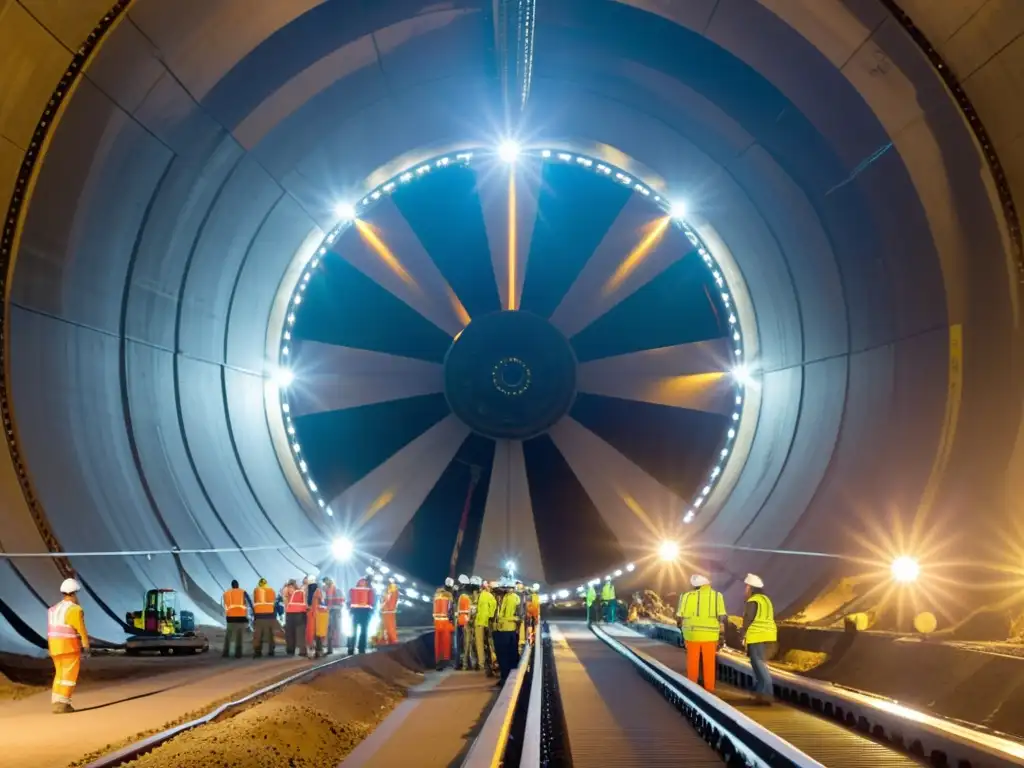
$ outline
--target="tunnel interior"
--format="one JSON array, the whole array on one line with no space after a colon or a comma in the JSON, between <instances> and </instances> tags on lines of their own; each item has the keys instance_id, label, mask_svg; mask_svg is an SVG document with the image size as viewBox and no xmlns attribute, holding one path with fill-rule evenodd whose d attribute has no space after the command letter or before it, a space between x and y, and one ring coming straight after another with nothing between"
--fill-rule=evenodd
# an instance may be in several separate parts
<instances>
[{"instance_id":1,"label":"tunnel interior","mask_svg":"<svg viewBox=\"0 0 1024 768\"><path fill-rule=\"evenodd\" d=\"M61 579L73 571L82 581L91 634L116 641L147 588L174 587L201 623L220 621L219 596L230 580L283 582L323 563L342 516L326 515L290 453L275 373L289 299L320 242L338 225L338 201L356 201L399 172L462 147L496 147L504 136L493 2L295 0L249 10L230 2L8 0L0 5L0 187L10 200L2 242L5 300L1 400L8 450L0 460L3 524L0 530L0 650L33 653ZM622 170L668 200L685 200L692 231L715 257L731 286L757 376L756 407L745 408L737 452L685 535L740 547L888 558L910 551L975 563L991 562L1017 537L1020 426L1019 313L1020 236L1012 194L1020 176L1020 123L1010 113L1019 89L1009 72L1021 54L1008 38L1021 14L994 0L947 4L913 0L695 0L554 0L538 3L528 99L515 129L523 145L576 153ZM781 612L795 612L845 566L839 560L739 551L716 560L716 578L731 595L746 570L762 574ZM446 567L452 541L429 538L430 520L412 529L384 527L372 553L413 564L424 547L436 549L427 578ZM507 450L487 460L551 467L559 453L543 445L533 457ZM451 458L421 478L411 497L426 498ZM379 489L353 499L357 522L382 497ZM571 494L564 496L554 526L574 526ZM629 517L622 499L605 505L604 524ZM603 568L626 556L621 539L606 546ZM460 450L488 456L493 449L473 435ZM955 600L944 605L949 622L971 610ZM356 429L336 439L356 445L368 435ZM409 468L437 453L428 444Z\"/></svg>"}]
</instances>

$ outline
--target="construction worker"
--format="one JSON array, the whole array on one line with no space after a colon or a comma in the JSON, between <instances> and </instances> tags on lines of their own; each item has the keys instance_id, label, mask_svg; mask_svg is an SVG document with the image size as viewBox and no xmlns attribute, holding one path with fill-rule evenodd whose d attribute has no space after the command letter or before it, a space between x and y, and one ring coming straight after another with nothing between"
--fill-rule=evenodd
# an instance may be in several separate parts
<instances>
[{"instance_id":1,"label":"construction worker","mask_svg":"<svg viewBox=\"0 0 1024 768\"><path fill-rule=\"evenodd\" d=\"M476 615L482 581L480 576L471 576L470 581L470 588L468 593L470 597L470 617L465 629L466 635L466 654L465 667L477 672L481 669L475 637L476 633Z\"/></svg>"},{"instance_id":2,"label":"construction worker","mask_svg":"<svg viewBox=\"0 0 1024 768\"><path fill-rule=\"evenodd\" d=\"M767 663L774 650L774 645L777 641L777 629L772 601L763 592L764 584L761 578L754 574L747 574L744 581L746 602L742 629L743 639L755 678L755 696L758 703L764 705L772 705L773 689L772 680Z\"/></svg>"},{"instance_id":3,"label":"construction worker","mask_svg":"<svg viewBox=\"0 0 1024 768\"><path fill-rule=\"evenodd\" d=\"M497 611L497 605L496 598L492 593L488 582L481 582L481 590L477 600L476 615L474 623L475 643L478 664L482 664L486 674L489 678L494 676L491 643L491 622Z\"/></svg>"},{"instance_id":4,"label":"construction worker","mask_svg":"<svg viewBox=\"0 0 1024 768\"><path fill-rule=\"evenodd\" d=\"M384 642L389 645L397 644L398 640L397 629L397 611L399 596L399 591L397 583L391 582L388 585L381 607L381 613L382 625L384 636Z\"/></svg>"},{"instance_id":5,"label":"construction worker","mask_svg":"<svg viewBox=\"0 0 1024 768\"><path fill-rule=\"evenodd\" d=\"M606 576L604 584L602 588L601 597L605 612L605 620L609 623L615 623L617 616L617 605L615 589L610 576Z\"/></svg>"},{"instance_id":6,"label":"construction worker","mask_svg":"<svg viewBox=\"0 0 1024 768\"><path fill-rule=\"evenodd\" d=\"M470 618L472 607L472 600L470 596L470 585L468 576L463 574L458 577L459 586L456 610L455 641L456 646L455 665L456 670L469 669L468 658L472 642L469 636Z\"/></svg>"},{"instance_id":7,"label":"construction worker","mask_svg":"<svg viewBox=\"0 0 1024 768\"><path fill-rule=\"evenodd\" d=\"M265 578L260 578L258 585L254 590L253 595L254 628L253 645L253 657L258 658L262 656L263 644L266 639L269 648L268 656L275 656L275 640L274 631L276 622L275 613L275 594Z\"/></svg>"},{"instance_id":8,"label":"construction worker","mask_svg":"<svg viewBox=\"0 0 1024 768\"><path fill-rule=\"evenodd\" d=\"M586 603L587 621L589 627L597 618L596 613L597 609L596 607L597 595L595 590L593 584L588 584L585 599Z\"/></svg>"},{"instance_id":9,"label":"construction worker","mask_svg":"<svg viewBox=\"0 0 1024 768\"><path fill-rule=\"evenodd\" d=\"M74 578L64 579L61 585L62 600L47 610L47 627L48 649L55 668L51 697L52 712L57 714L74 712L71 701L76 686L81 664L81 656L90 654L90 644L84 620L84 612L78 601L79 584Z\"/></svg>"},{"instance_id":10,"label":"construction worker","mask_svg":"<svg viewBox=\"0 0 1024 768\"><path fill-rule=\"evenodd\" d=\"M690 580L694 589L681 595L677 610L677 622L682 630L686 650L687 676L694 684L699 683L702 672L704 689L712 693L715 688L716 664L716 653L725 636L725 624L727 617L723 595L712 588L708 578L700 574L694 574Z\"/></svg>"},{"instance_id":11,"label":"construction worker","mask_svg":"<svg viewBox=\"0 0 1024 768\"><path fill-rule=\"evenodd\" d=\"M375 602L375 595L366 578L360 578L355 586L349 589L349 606L352 623L352 633L348 639L348 654L352 656L355 652L358 634L358 649L361 654L365 653L368 639L369 623L372 615Z\"/></svg>"},{"instance_id":12,"label":"construction worker","mask_svg":"<svg viewBox=\"0 0 1024 768\"><path fill-rule=\"evenodd\" d=\"M454 585L454 579L448 578L443 586L439 586L435 592L433 606L434 636L435 644L435 666L438 671L442 670L451 659L452 645L452 623L451 618L452 612L453 596L450 590Z\"/></svg>"},{"instance_id":13,"label":"construction worker","mask_svg":"<svg viewBox=\"0 0 1024 768\"><path fill-rule=\"evenodd\" d=\"M285 621L286 655L291 657L297 651L300 656L305 656L307 652L306 639L307 595L308 577L300 586L295 579L290 580L282 592L285 597Z\"/></svg>"},{"instance_id":14,"label":"construction worker","mask_svg":"<svg viewBox=\"0 0 1024 768\"><path fill-rule=\"evenodd\" d=\"M307 611L307 646L313 648L313 658L319 658L323 655L327 642L329 619L329 611L325 591L320 588L316 581L311 579L309 604Z\"/></svg>"},{"instance_id":15,"label":"construction worker","mask_svg":"<svg viewBox=\"0 0 1024 768\"><path fill-rule=\"evenodd\" d=\"M505 591L500 600L495 618L494 646L498 656L499 674L498 686L504 684L513 668L517 666L518 659L517 646L517 634L520 622L519 610L520 600L514 585L508 582L504 582Z\"/></svg>"},{"instance_id":16,"label":"construction worker","mask_svg":"<svg viewBox=\"0 0 1024 768\"><path fill-rule=\"evenodd\" d=\"M526 641L526 589L524 583L517 579L514 584L514 588L519 601L517 609L518 626L517 631L517 655L521 653Z\"/></svg>"},{"instance_id":17,"label":"construction worker","mask_svg":"<svg viewBox=\"0 0 1024 768\"><path fill-rule=\"evenodd\" d=\"M528 594L526 610L527 634L527 638L532 644L535 640L537 628L539 627L540 609L540 597L539 592L535 589L531 589Z\"/></svg>"},{"instance_id":18,"label":"construction worker","mask_svg":"<svg viewBox=\"0 0 1024 768\"><path fill-rule=\"evenodd\" d=\"M328 655L333 654L335 646L341 647L341 636L342 610L344 606L344 595L331 578L325 577L323 581L323 590L328 611L327 650Z\"/></svg>"},{"instance_id":19,"label":"construction worker","mask_svg":"<svg viewBox=\"0 0 1024 768\"><path fill-rule=\"evenodd\" d=\"M235 659L242 657L242 646L244 631L249 622L245 591L240 588L237 580L232 580L230 589L226 590L223 594L222 602L224 607L226 624L222 656L228 658L231 643L234 642L235 649L234 654Z\"/></svg>"}]
</instances>

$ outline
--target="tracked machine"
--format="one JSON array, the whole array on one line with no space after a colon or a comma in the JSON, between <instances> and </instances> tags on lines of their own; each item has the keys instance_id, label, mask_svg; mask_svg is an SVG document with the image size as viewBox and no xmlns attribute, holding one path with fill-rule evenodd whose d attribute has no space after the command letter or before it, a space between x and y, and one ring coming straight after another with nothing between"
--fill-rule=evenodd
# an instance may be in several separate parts
<instances>
[{"instance_id":1,"label":"tracked machine","mask_svg":"<svg viewBox=\"0 0 1024 768\"><path fill-rule=\"evenodd\" d=\"M126 613L126 623L136 631L125 641L125 650L128 655L138 655L145 652L157 652L162 655L206 652L209 648L209 639L196 633L193 612L178 610L177 593L172 589L151 589L146 593L142 610Z\"/></svg>"}]
</instances>

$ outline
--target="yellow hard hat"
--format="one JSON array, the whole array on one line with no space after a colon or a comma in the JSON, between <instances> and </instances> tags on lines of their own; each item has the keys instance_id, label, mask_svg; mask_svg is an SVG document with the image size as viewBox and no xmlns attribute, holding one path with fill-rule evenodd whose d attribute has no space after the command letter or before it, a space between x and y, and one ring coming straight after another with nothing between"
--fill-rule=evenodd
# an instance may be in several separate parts
<instances>
[{"instance_id":1,"label":"yellow hard hat","mask_svg":"<svg viewBox=\"0 0 1024 768\"><path fill-rule=\"evenodd\" d=\"M258 584L258 586L262 587L266 587L268 583L266 578L260 578Z\"/></svg>"}]
</instances>

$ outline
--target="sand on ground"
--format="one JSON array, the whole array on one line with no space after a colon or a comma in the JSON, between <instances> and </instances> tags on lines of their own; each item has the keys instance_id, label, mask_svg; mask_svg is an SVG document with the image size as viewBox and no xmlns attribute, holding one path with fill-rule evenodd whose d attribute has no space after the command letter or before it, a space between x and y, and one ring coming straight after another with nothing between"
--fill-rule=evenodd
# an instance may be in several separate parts
<instances>
[{"instance_id":1,"label":"sand on ground","mask_svg":"<svg viewBox=\"0 0 1024 768\"><path fill-rule=\"evenodd\" d=\"M407 689L423 681L422 671L428 663L424 645L414 642L392 650L360 657L358 665L328 670L302 682L289 685L281 691L210 724L185 733L128 765L137 768L267 768L282 766L293 768L334 768L404 699Z\"/></svg>"}]
</instances>

